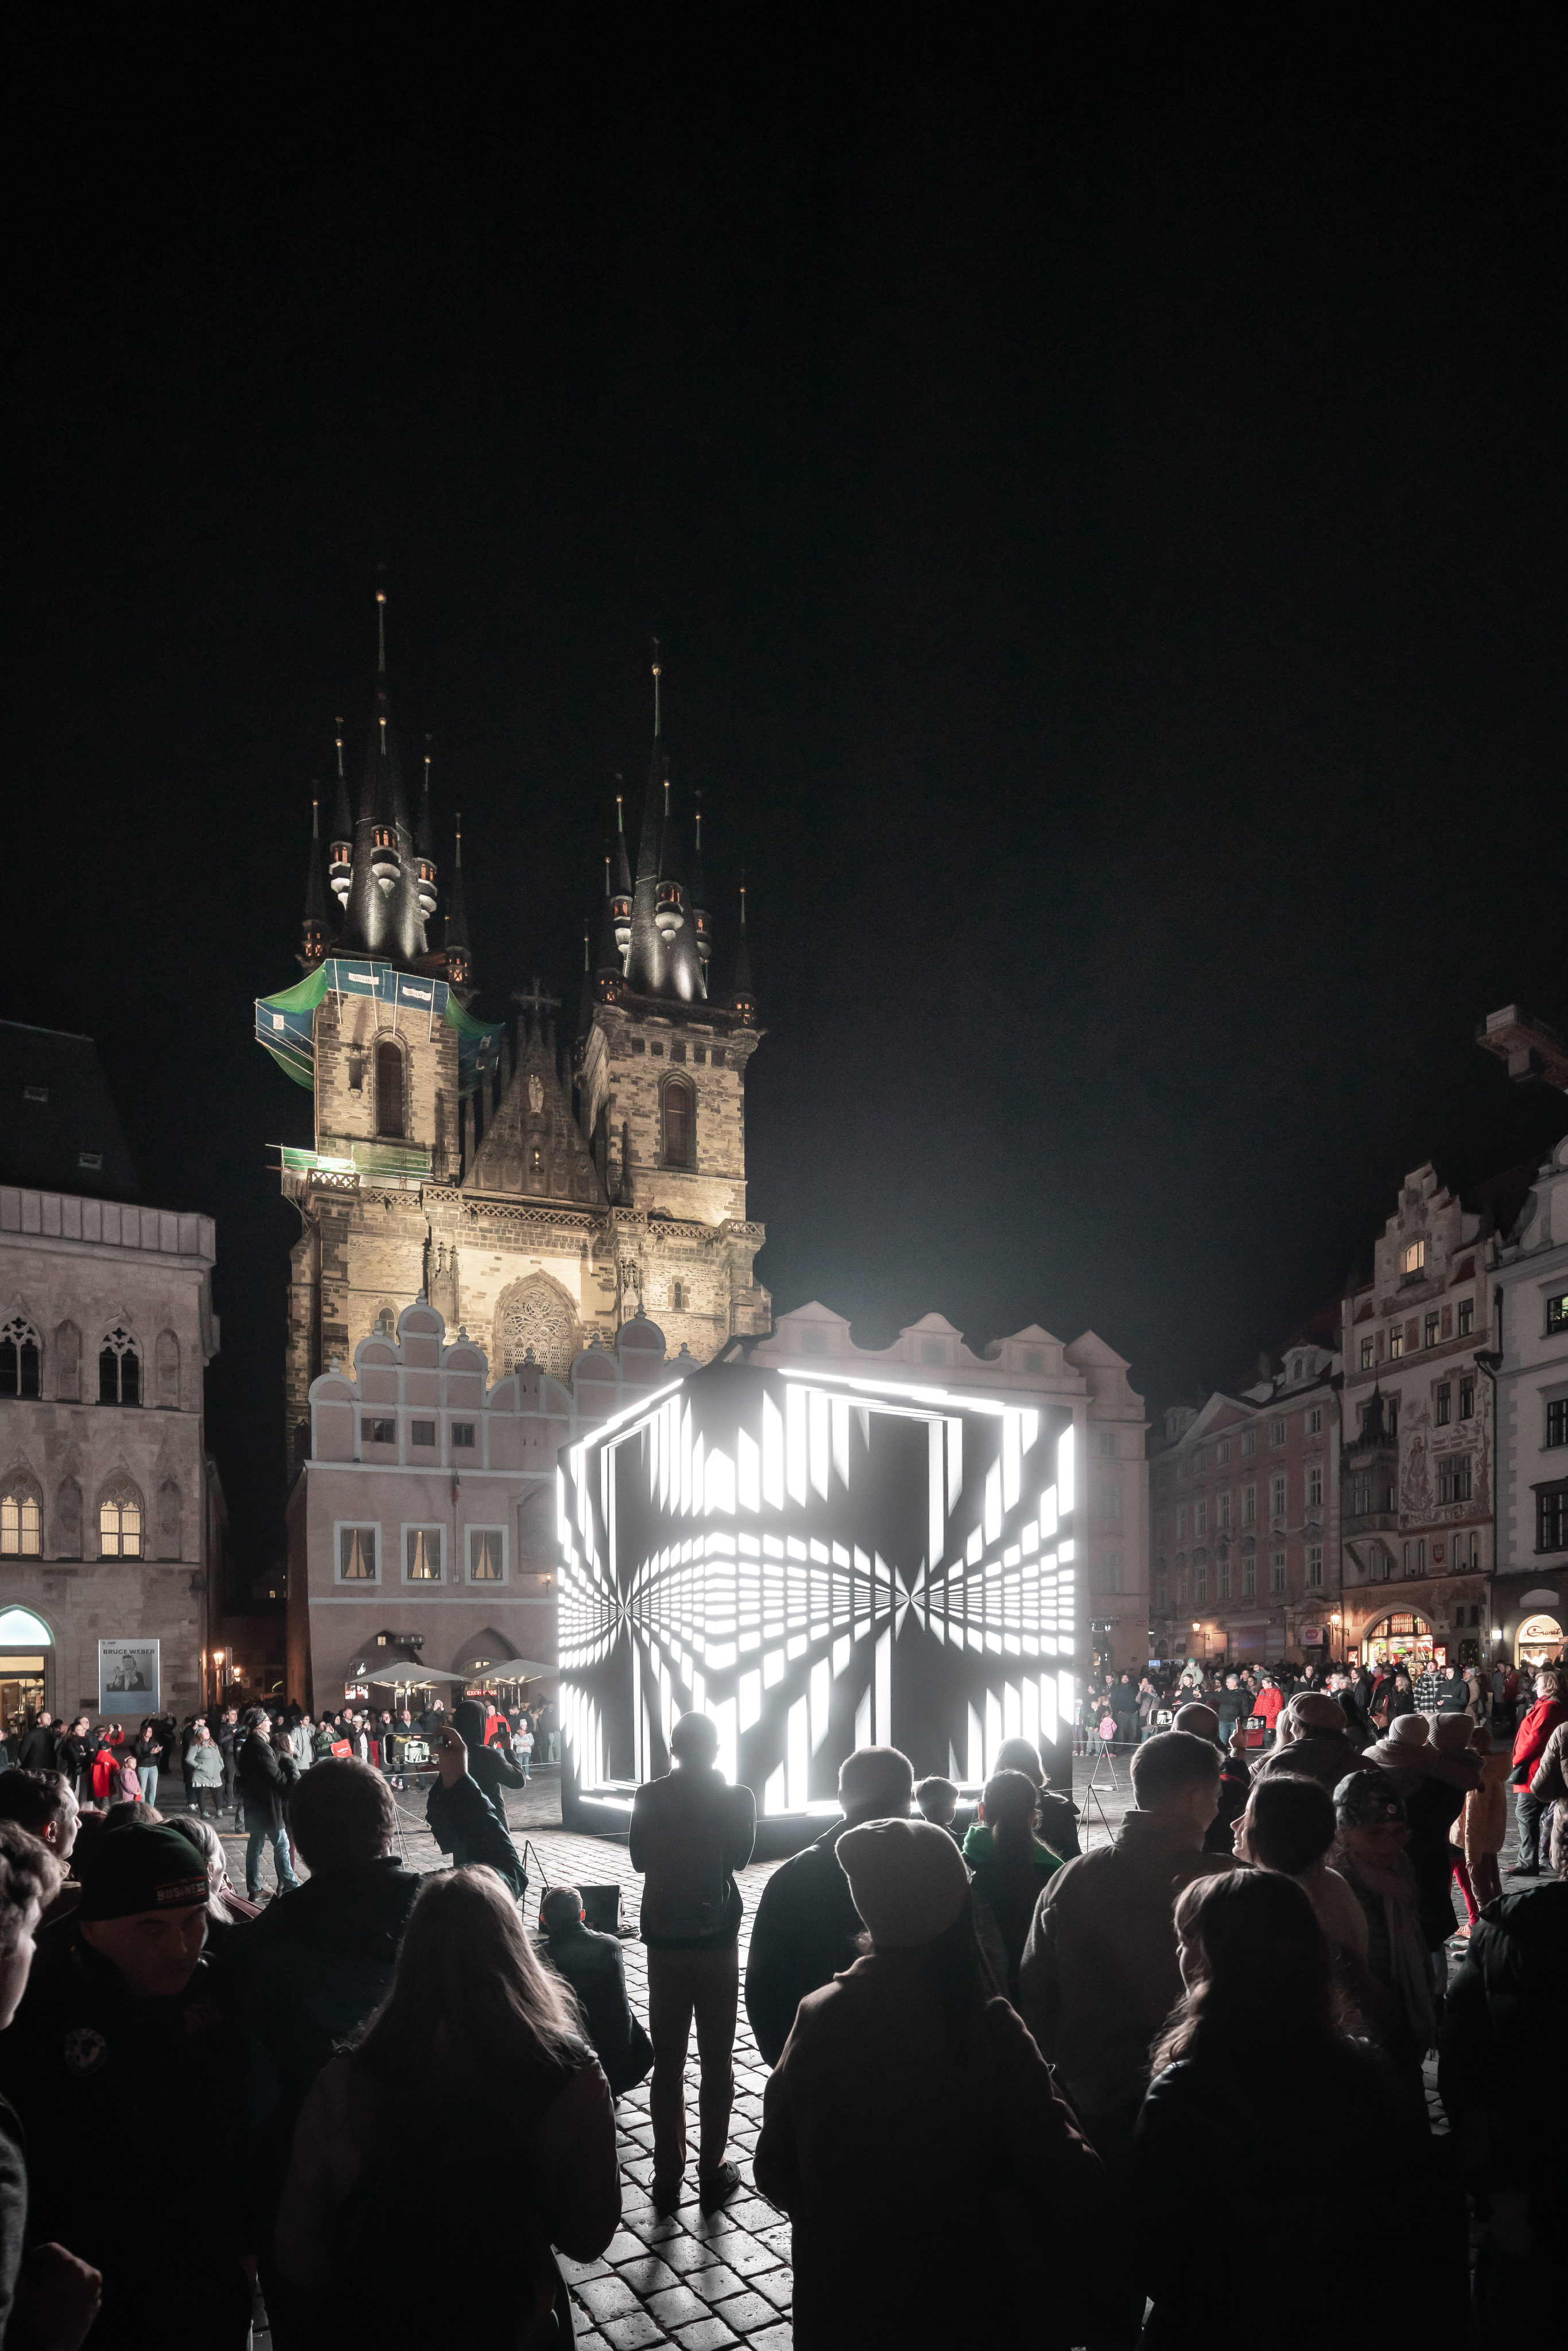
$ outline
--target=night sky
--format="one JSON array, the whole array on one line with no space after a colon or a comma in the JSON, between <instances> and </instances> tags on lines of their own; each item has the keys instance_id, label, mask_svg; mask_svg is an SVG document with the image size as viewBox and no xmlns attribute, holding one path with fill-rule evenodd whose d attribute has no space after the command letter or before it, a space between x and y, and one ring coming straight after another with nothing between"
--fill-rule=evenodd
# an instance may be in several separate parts
<instances>
[{"instance_id":1,"label":"night sky","mask_svg":"<svg viewBox=\"0 0 1568 2351\"><path fill-rule=\"evenodd\" d=\"M244 1558L261 1567L281 1548L283 1273L297 1220L277 1198L267 1145L308 1139L309 1105L251 1042L252 998L294 981L313 777L329 778L334 712L361 743L372 684L374 566L387 562L392 697L410 767L432 732L444 859L461 806L481 1000L494 1013L537 970L574 998L584 917L596 915L617 770L641 800L656 631L676 789L702 788L723 987L745 863L765 1040L749 1083L750 1204L771 1235L758 1269L782 1311L819 1296L874 1340L936 1307L977 1344L1032 1321L1115 1344L1152 1406L1245 1372L1336 1291L1422 1160L1460 1185L1536 1155L1568 1124L1562 1096L1510 1084L1471 1036L1488 1009L1515 999L1562 1023L1568 624L1562 18L1546 13L1163 7L887 12L794 9L318 12L42 12L10 59L6 417L7 932L0 1012L99 1037L149 1194L217 1216L223 1352L210 1380L211 1426Z\"/></svg>"}]
</instances>

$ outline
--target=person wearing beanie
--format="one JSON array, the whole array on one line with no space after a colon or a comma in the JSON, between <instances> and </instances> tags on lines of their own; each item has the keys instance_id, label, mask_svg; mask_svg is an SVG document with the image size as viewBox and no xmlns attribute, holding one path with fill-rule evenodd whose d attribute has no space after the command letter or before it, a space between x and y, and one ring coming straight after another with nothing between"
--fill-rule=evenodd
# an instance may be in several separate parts
<instances>
[{"instance_id":1,"label":"person wearing beanie","mask_svg":"<svg viewBox=\"0 0 1568 2351\"><path fill-rule=\"evenodd\" d=\"M1255 1765L1255 1776L1265 1776L1278 1770L1317 1780L1331 1792L1339 1781L1358 1768L1361 1755L1338 1699L1323 1691L1301 1691L1290 1700L1278 1720L1275 1746Z\"/></svg>"},{"instance_id":2,"label":"person wearing beanie","mask_svg":"<svg viewBox=\"0 0 1568 2351\"><path fill-rule=\"evenodd\" d=\"M107 1829L76 1856L82 1897L75 1912L41 1934L32 1978L12 2028L0 2035L0 2089L16 2109L27 2137L35 2237L60 2240L103 2274L103 2309L92 2339L109 2351L158 2351L179 2342L243 2348L252 2300L244 2262L251 2254L235 2165L200 2158L247 2077L246 2046L204 1957L209 1884L205 1866L189 1841L170 1826L135 1823ZM82 2148L134 2144L183 2149L179 2197L82 2196Z\"/></svg>"},{"instance_id":3,"label":"person wearing beanie","mask_svg":"<svg viewBox=\"0 0 1568 2351\"><path fill-rule=\"evenodd\" d=\"M837 1793L842 1814L811 1844L776 1869L764 1887L753 1922L745 1978L746 2008L763 2061L777 2064L802 1998L852 1965L863 1927L836 1855L837 1844L848 1827L867 1820L909 1815L914 1775L909 1759L894 1747L870 1746L855 1750L840 1767Z\"/></svg>"},{"instance_id":4,"label":"person wearing beanie","mask_svg":"<svg viewBox=\"0 0 1568 2351\"><path fill-rule=\"evenodd\" d=\"M1218 1708L1191 1701L1176 1710L1171 1728L1211 1741L1220 1755L1220 1796L1218 1811L1205 1835L1204 1851L1228 1855L1233 1851L1235 1825L1245 1810L1251 1782L1251 1771L1246 1760L1245 1717L1231 1716L1226 1729Z\"/></svg>"},{"instance_id":5,"label":"person wearing beanie","mask_svg":"<svg viewBox=\"0 0 1568 2351\"><path fill-rule=\"evenodd\" d=\"M841 1831L834 1850L871 1945L846 1970L803 1999L767 2090L754 2163L757 2188L791 2219L797 2351L904 2351L905 2346L991 2339L1051 2350L1103 2338L1125 2257L1118 2207L1102 2166L1079 2132L1033 2041L1009 2003L991 1993L974 1927L967 1872L951 1837L937 1824L904 1817L860 1822Z\"/></svg>"}]
</instances>

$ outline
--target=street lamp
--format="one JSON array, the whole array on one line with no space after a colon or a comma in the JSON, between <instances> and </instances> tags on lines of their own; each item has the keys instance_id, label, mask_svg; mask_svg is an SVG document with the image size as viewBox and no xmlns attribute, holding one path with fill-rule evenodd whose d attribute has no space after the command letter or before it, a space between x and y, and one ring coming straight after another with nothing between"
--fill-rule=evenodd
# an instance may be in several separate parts
<instances>
[{"instance_id":1,"label":"street lamp","mask_svg":"<svg viewBox=\"0 0 1568 2351\"><path fill-rule=\"evenodd\" d=\"M223 1690L223 1676L222 1671L226 1653L222 1647L214 1648L212 1654L214 1675L214 1692L215 1701L221 1704Z\"/></svg>"}]
</instances>

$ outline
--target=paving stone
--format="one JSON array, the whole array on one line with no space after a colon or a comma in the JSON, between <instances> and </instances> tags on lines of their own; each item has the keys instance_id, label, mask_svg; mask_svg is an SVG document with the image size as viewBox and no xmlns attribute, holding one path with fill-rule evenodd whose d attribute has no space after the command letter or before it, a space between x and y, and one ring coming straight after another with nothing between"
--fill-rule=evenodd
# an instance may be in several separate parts
<instances>
[{"instance_id":1,"label":"paving stone","mask_svg":"<svg viewBox=\"0 0 1568 2351\"><path fill-rule=\"evenodd\" d=\"M642 2257L645 2250L643 2238L623 2227L618 2230L606 2248L601 2260L610 2266L617 2266L623 2262Z\"/></svg>"},{"instance_id":2,"label":"paving stone","mask_svg":"<svg viewBox=\"0 0 1568 2351\"><path fill-rule=\"evenodd\" d=\"M625 2283L644 2302L664 2290L679 2285L678 2274L662 2260L649 2253L642 2253L640 2258L621 2262L617 2272Z\"/></svg>"},{"instance_id":3,"label":"paving stone","mask_svg":"<svg viewBox=\"0 0 1568 2351\"><path fill-rule=\"evenodd\" d=\"M661 2325L670 2331L706 2318L708 2314L707 2307L687 2286L677 2284L668 2290L653 2295L648 2304L649 2311Z\"/></svg>"},{"instance_id":4,"label":"paving stone","mask_svg":"<svg viewBox=\"0 0 1568 2351\"><path fill-rule=\"evenodd\" d=\"M580 2330L574 2336L575 2351L605 2351L604 2339L596 2329L589 2328L585 2331Z\"/></svg>"},{"instance_id":5,"label":"paving stone","mask_svg":"<svg viewBox=\"0 0 1568 2351\"><path fill-rule=\"evenodd\" d=\"M600 2277L583 2281L574 2288L578 2298L596 2320L601 2323L628 2314L639 2308L637 2298L630 2287L612 2273Z\"/></svg>"},{"instance_id":6,"label":"paving stone","mask_svg":"<svg viewBox=\"0 0 1568 2351\"><path fill-rule=\"evenodd\" d=\"M780 2261L787 2262L791 2259L792 2248L791 2225L786 2221L771 2229L757 2232L757 2241L773 2251Z\"/></svg>"},{"instance_id":7,"label":"paving stone","mask_svg":"<svg viewBox=\"0 0 1568 2351\"><path fill-rule=\"evenodd\" d=\"M623 2161L622 2168L625 2174L643 2186L650 2185L653 2176L653 2160L651 2154L633 2157Z\"/></svg>"},{"instance_id":8,"label":"paving stone","mask_svg":"<svg viewBox=\"0 0 1568 2351\"><path fill-rule=\"evenodd\" d=\"M682 2351L724 2351L724 2347L733 2345L737 2340L729 2328L717 2319L708 2316L694 2325L678 2331L674 2338L682 2346Z\"/></svg>"},{"instance_id":9,"label":"paving stone","mask_svg":"<svg viewBox=\"0 0 1568 2351\"><path fill-rule=\"evenodd\" d=\"M602 2259L587 2262L575 2261L564 2255L558 2255L557 2259L560 2273L570 2285L574 2285L582 2280L601 2276L608 2273L608 2263Z\"/></svg>"},{"instance_id":10,"label":"paving stone","mask_svg":"<svg viewBox=\"0 0 1568 2351\"><path fill-rule=\"evenodd\" d=\"M644 2347L664 2343L667 2339L664 2332L645 2312L638 2309L634 2314L606 2323L601 2330L607 2345L614 2351L644 2351Z\"/></svg>"},{"instance_id":11,"label":"paving stone","mask_svg":"<svg viewBox=\"0 0 1568 2351\"><path fill-rule=\"evenodd\" d=\"M788 2323L784 2323L752 2334L748 2339L749 2351L792 2351L793 2340L792 2326Z\"/></svg>"},{"instance_id":12,"label":"paving stone","mask_svg":"<svg viewBox=\"0 0 1568 2351\"><path fill-rule=\"evenodd\" d=\"M736 2224L727 2208L722 2207L711 2213L702 2213L700 2210L690 2217L688 2225L694 2234L716 2239L732 2231Z\"/></svg>"},{"instance_id":13,"label":"paving stone","mask_svg":"<svg viewBox=\"0 0 1568 2351\"><path fill-rule=\"evenodd\" d=\"M735 2199L725 2209L733 2226L754 2232L777 2225L781 2216L774 2206L758 2197L754 2196L748 2199Z\"/></svg>"},{"instance_id":14,"label":"paving stone","mask_svg":"<svg viewBox=\"0 0 1568 2351\"><path fill-rule=\"evenodd\" d=\"M737 2230L726 2236L717 2250L722 2260L729 2268L744 2276L776 2266L778 2256L744 2231Z\"/></svg>"},{"instance_id":15,"label":"paving stone","mask_svg":"<svg viewBox=\"0 0 1568 2351\"><path fill-rule=\"evenodd\" d=\"M688 2273L686 2283L707 2304L713 2304L746 2290L746 2280L722 2262L716 2262L709 2266Z\"/></svg>"},{"instance_id":16,"label":"paving stone","mask_svg":"<svg viewBox=\"0 0 1568 2351\"><path fill-rule=\"evenodd\" d=\"M715 2305L714 2314L737 2332L743 2333L772 2323L777 2315L773 2304L755 2292L747 2292Z\"/></svg>"},{"instance_id":17,"label":"paving stone","mask_svg":"<svg viewBox=\"0 0 1568 2351\"><path fill-rule=\"evenodd\" d=\"M662 2237L650 2234L649 2242L657 2246L659 2255L672 2268L685 2276L716 2263L716 2255L710 2246L680 2228L678 2223L672 2221L667 2224L669 2233Z\"/></svg>"},{"instance_id":18,"label":"paving stone","mask_svg":"<svg viewBox=\"0 0 1568 2351\"><path fill-rule=\"evenodd\" d=\"M784 2266L763 2273L747 2277L747 2283L751 2290L767 2297L776 2308L788 2311L792 2304L793 2282L791 2269Z\"/></svg>"}]
</instances>

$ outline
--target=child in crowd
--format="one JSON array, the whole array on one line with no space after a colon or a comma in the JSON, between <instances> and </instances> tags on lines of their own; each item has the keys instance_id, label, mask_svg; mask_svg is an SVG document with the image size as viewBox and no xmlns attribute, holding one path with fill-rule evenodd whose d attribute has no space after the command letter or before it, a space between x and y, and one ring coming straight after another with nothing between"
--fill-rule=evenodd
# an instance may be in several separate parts
<instances>
[{"instance_id":1,"label":"child in crowd","mask_svg":"<svg viewBox=\"0 0 1568 2351\"><path fill-rule=\"evenodd\" d=\"M947 1831L956 1843L961 1841L955 1822L958 1801L958 1790L951 1781L939 1775L932 1775L921 1781L915 1789L915 1801L925 1820Z\"/></svg>"}]
</instances>

